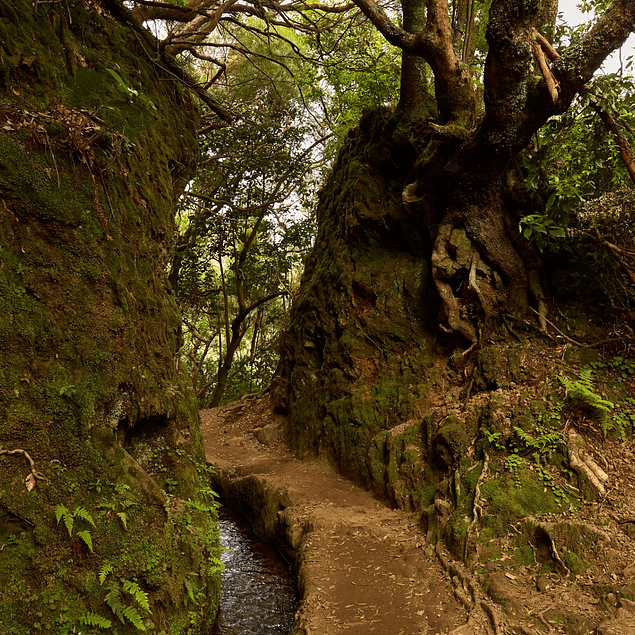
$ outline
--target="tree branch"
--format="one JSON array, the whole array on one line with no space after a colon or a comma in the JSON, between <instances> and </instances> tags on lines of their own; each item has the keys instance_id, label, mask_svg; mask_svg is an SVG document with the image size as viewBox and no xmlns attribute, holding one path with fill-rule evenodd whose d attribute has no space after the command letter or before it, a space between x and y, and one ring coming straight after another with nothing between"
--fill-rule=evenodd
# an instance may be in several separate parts
<instances>
[{"instance_id":1,"label":"tree branch","mask_svg":"<svg viewBox=\"0 0 635 635\"><path fill-rule=\"evenodd\" d=\"M576 93L580 92L609 55L624 44L631 32L635 31L635 2L631 0L615 0L611 6L588 33L582 36L580 40L570 45L554 63L553 71L560 83L563 90L564 110L570 103Z\"/></svg>"}]
</instances>

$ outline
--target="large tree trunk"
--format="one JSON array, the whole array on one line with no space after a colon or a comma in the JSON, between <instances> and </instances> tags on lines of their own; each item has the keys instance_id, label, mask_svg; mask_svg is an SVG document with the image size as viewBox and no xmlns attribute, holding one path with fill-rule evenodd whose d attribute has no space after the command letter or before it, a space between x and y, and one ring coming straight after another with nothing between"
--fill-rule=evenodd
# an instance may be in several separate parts
<instances>
[{"instance_id":1,"label":"large tree trunk","mask_svg":"<svg viewBox=\"0 0 635 635\"><path fill-rule=\"evenodd\" d=\"M318 240L307 262L299 296L294 303L291 324L283 339L277 395L278 406L290 412L287 434L291 446L299 452L324 454L344 472L368 484L374 481L368 455L369 441L384 429L416 415L414 403L426 399L425 371L433 361L432 346L439 303L430 272L431 242L424 222L402 204L404 174L415 157L412 147L409 155L391 144L391 130L384 130L384 112L366 116L359 128L350 134L318 205ZM394 117L388 126L395 127Z\"/></svg>"},{"instance_id":2,"label":"large tree trunk","mask_svg":"<svg viewBox=\"0 0 635 635\"><path fill-rule=\"evenodd\" d=\"M403 127L397 114L389 118L377 113L368 116L348 139L319 202L317 243L307 262L299 296L294 304L290 327L284 338L275 399L278 407L289 413L286 433L291 446L301 453L323 454L342 471L373 488L378 494L395 499L387 484L385 434L430 412L429 397L440 389L440 378L448 364L461 372L474 365L468 353L490 338L503 315L521 315L529 305L529 270L539 266L539 260L517 234L517 223L507 202L505 176L514 158L510 151L503 157L488 149L487 138L478 134L465 140L438 128L409 123L418 147L404 147ZM439 429L432 427L417 433L428 439L414 444L423 447L434 445Z\"/></svg>"},{"instance_id":3,"label":"large tree trunk","mask_svg":"<svg viewBox=\"0 0 635 635\"><path fill-rule=\"evenodd\" d=\"M164 273L173 233L174 203L196 164L196 107L170 74L152 61L155 54L141 32L135 33L99 3L32 3L26 0L0 0L0 236L0 448L24 450L35 461L33 474L24 454L0 454L0 633L30 633L38 622L45 633L85 630L87 609L118 626L118 632L138 632L130 621L105 604L106 593L115 593L159 630L180 633L213 620L218 593L218 541L212 516L188 508L183 501L197 498L200 482L194 465L204 461L195 400L187 378L179 368L179 317ZM125 581L133 581L150 594L151 616L124 589ZM101 585L96 573L106 564L113 568ZM189 605L188 594L197 593L197 605ZM113 2L119 17L126 12Z\"/></svg>"}]
</instances>

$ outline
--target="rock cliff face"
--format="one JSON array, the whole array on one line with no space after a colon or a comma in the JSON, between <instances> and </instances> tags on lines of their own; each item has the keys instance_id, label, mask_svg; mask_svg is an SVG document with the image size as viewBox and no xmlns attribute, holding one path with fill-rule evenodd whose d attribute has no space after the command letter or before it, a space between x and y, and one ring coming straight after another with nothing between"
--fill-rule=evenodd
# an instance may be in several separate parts
<instances>
[{"instance_id":1,"label":"rock cliff face","mask_svg":"<svg viewBox=\"0 0 635 635\"><path fill-rule=\"evenodd\" d=\"M280 383L276 393L278 407L289 412L286 433L292 447L300 452L325 454L343 473L383 491L384 484L373 477L368 455L371 439L383 431L420 414L416 404L425 402L428 390L426 374L433 364L432 341L438 305L431 292L427 237L424 227L408 214L402 203L403 173L411 156L399 153L381 138L382 116L377 114L366 117L358 129L351 133L323 190L318 209L319 232L315 247L307 262L300 294L294 305L290 327L284 338L279 373Z\"/></svg>"},{"instance_id":2,"label":"rock cliff face","mask_svg":"<svg viewBox=\"0 0 635 635\"><path fill-rule=\"evenodd\" d=\"M201 492L198 465L204 465L195 398L179 365L179 316L166 279L165 265L172 238L174 203L197 162L196 107L155 57L148 42L98 2L32 3L25 0L0 0L0 409L0 449L27 453L0 453L0 632L8 634L39 628L44 632L72 632L91 625L123 633L147 629L177 633L194 631L214 617L218 588L218 540L213 507Z\"/></svg>"}]
</instances>

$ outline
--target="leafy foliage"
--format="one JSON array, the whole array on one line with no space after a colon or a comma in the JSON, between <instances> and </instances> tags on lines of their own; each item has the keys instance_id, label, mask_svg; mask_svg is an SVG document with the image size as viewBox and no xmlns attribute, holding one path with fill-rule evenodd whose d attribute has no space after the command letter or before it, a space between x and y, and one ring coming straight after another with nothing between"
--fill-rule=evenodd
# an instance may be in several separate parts
<instances>
[{"instance_id":1,"label":"leafy foliage","mask_svg":"<svg viewBox=\"0 0 635 635\"><path fill-rule=\"evenodd\" d=\"M76 519L82 519L87 522L95 528L95 523L89 512L84 507L76 507L71 513L65 506L61 504L55 507L54 512L56 520L59 525L62 520L70 537L72 537ZM81 530L76 533L77 537L84 542L91 552L93 551L92 540L91 533L87 530Z\"/></svg>"},{"instance_id":2,"label":"leafy foliage","mask_svg":"<svg viewBox=\"0 0 635 635\"><path fill-rule=\"evenodd\" d=\"M112 629L112 622L108 619L100 615L93 612L88 611L80 615L78 619L79 623L88 626L96 627L102 629Z\"/></svg>"},{"instance_id":3,"label":"leafy foliage","mask_svg":"<svg viewBox=\"0 0 635 635\"><path fill-rule=\"evenodd\" d=\"M607 414L615 408L613 403L604 399L594 391L592 376L592 371L589 367L581 370L578 377L573 379L563 376L559 376L558 379L566 389L568 398L576 402L584 405L592 409L597 415L601 422L606 420Z\"/></svg>"},{"instance_id":4,"label":"leafy foliage","mask_svg":"<svg viewBox=\"0 0 635 635\"><path fill-rule=\"evenodd\" d=\"M104 565L99 572L100 585L105 585L108 590L104 600L116 617L125 625L127 621L139 631L146 632L147 628L143 620L142 613L147 615L151 613L148 596L139 586L136 582L125 579L120 580L111 579L106 583L107 578L113 571L112 565Z\"/></svg>"},{"instance_id":5,"label":"leafy foliage","mask_svg":"<svg viewBox=\"0 0 635 635\"><path fill-rule=\"evenodd\" d=\"M532 144L523 155L522 166L525 175L525 184L532 197L535 211L524 216L520 223L523 236L534 240L541 251L547 247L557 249L564 245L565 229L571 225L577 214L580 202L597 198L606 192L615 191L632 183L620 157L613 133L606 128L598 113L598 108L610 113L617 122L631 146L635 146L635 82L631 75L609 74L596 77L588 90L577 97L572 106L565 114L550 119L536 135ZM631 70L633 61L631 56L626 62L625 70Z\"/></svg>"}]
</instances>

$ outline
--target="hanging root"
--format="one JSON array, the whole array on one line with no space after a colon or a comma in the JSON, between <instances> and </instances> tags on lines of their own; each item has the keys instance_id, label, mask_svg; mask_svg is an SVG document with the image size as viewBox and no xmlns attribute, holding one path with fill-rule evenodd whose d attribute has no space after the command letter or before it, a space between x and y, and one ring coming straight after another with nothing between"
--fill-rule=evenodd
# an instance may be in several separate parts
<instances>
[{"instance_id":1,"label":"hanging root","mask_svg":"<svg viewBox=\"0 0 635 635\"><path fill-rule=\"evenodd\" d=\"M538 308L538 318L540 329L545 334L547 330L547 322L546 318L547 310L547 304L540 282L538 270L531 270L528 277L529 289L537 304Z\"/></svg>"},{"instance_id":2,"label":"hanging root","mask_svg":"<svg viewBox=\"0 0 635 635\"><path fill-rule=\"evenodd\" d=\"M34 461L28 453L24 450L20 449L8 450L0 449L0 455L14 455L23 454L30 464L31 471L25 480L25 486L30 493L35 487L38 480L47 481L47 478L36 470Z\"/></svg>"},{"instance_id":3,"label":"hanging root","mask_svg":"<svg viewBox=\"0 0 635 635\"><path fill-rule=\"evenodd\" d=\"M584 442L582 438L575 431L570 430L568 435L567 446L569 461L570 466L577 472L579 476L586 480L595 492L598 498L603 498L606 494L606 490L603 484L608 481L609 477L603 469L585 452L581 448Z\"/></svg>"}]
</instances>

